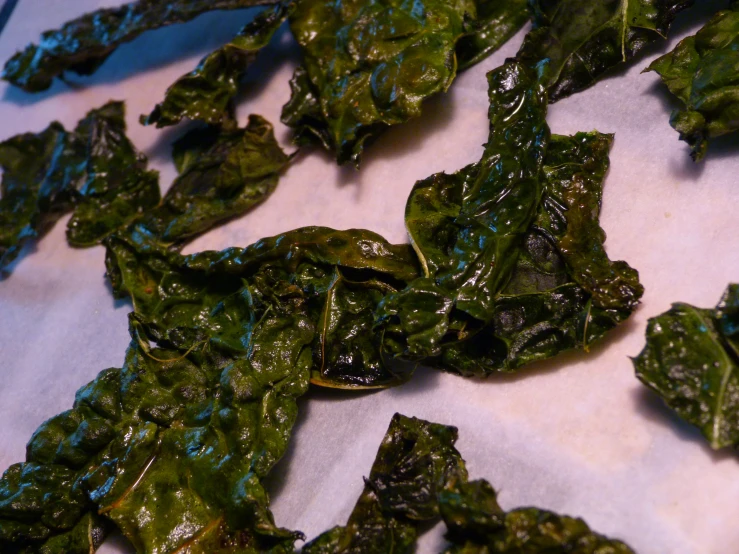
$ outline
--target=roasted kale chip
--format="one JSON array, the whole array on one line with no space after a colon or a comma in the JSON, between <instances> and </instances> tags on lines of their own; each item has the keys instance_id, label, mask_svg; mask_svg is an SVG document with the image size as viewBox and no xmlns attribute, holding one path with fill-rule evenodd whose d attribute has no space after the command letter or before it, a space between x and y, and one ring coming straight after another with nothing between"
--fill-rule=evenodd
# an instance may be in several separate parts
<instances>
[{"instance_id":1,"label":"roasted kale chip","mask_svg":"<svg viewBox=\"0 0 739 554\"><path fill-rule=\"evenodd\" d=\"M69 171L81 171L81 178L77 181L78 189L74 191L75 209L67 230L67 239L71 245L81 247L99 244L106 236L127 225L147 210L157 205L160 199L158 172L146 170L147 160L135 147L125 135L124 106L122 102L110 102L101 108L91 111L78 125L72 137L72 141L79 141L78 151L84 152L83 163L76 167L70 164L65 169Z\"/></svg>"},{"instance_id":2,"label":"roasted kale chip","mask_svg":"<svg viewBox=\"0 0 739 554\"><path fill-rule=\"evenodd\" d=\"M158 128L175 124L185 118L200 121L213 125L233 125L234 99L239 90L239 83L261 49L267 45L276 31L287 17L291 4L279 4L262 12L250 23L246 25L232 41L205 57L194 71L182 77L167 89L164 101L158 105L149 116L141 116L141 122L146 125L155 124Z\"/></svg>"},{"instance_id":3,"label":"roasted kale chip","mask_svg":"<svg viewBox=\"0 0 739 554\"><path fill-rule=\"evenodd\" d=\"M545 81L550 101L554 102L591 86L609 69L630 60L647 45L666 36L676 14L692 5L694 0L530 0L534 18L534 29L526 37L517 56L519 60L532 64L547 59L548 63Z\"/></svg>"},{"instance_id":4,"label":"roasted kale chip","mask_svg":"<svg viewBox=\"0 0 739 554\"><path fill-rule=\"evenodd\" d=\"M715 309L700 309L687 304L677 303L667 312L649 320L646 346L634 360L637 377L648 387L661 396L667 405L681 417L699 428L713 449L739 446L739 285L731 284Z\"/></svg>"},{"instance_id":5,"label":"roasted kale chip","mask_svg":"<svg viewBox=\"0 0 739 554\"><path fill-rule=\"evenodd\" d=\"M451 554L634 554L633 550L621 541L609 539L592 531L583 520L533 508L517 509L506 513L499 507L494 489L484 480L469 482L459 482L452 489L442 491L439 498L441 514L448 528L447 538L452 544L445 552Z\"/></svg>"},{"instance_id":6,"label":"roasted kale chip","mask_svg":"<svg viewBox=\"0 0 739 554\"><path fill-rule=\"evenodd\" d=\"M395 414L381 445L362 493L346 525L332 528L304 546L304 554L351 554L380 553L409 554L414 552L420 526L434 524L441 516L448 527L447 539L452 544L445 552L449 554L635 554L622 542L609 539L591 531L584 521L533 508L527 508L504 512L498 504L495 491L485 480L469 482L464 461L454 446L457 439L457 428Z\"/></svg>"},{"instance_id":7,"label":"roasted kale chip","mask_svg":"<svg viewBox=\"0 0 739 554\"><path fill-rule=\"evenodd\" d=\"M691 146L691 155L695 161L699 161L705 156L709 139L739 130L739 96L737 92L739 85L739 3L732 9L719 12L695 35L682 40L673 51L655 60L646 70L658 73L669 90L685 104L685 108L674 111L669 122L680 134L680 139L685 141Z\"/></svg>"},{"instance_id":8,"label":"roasted kale chip","mask_svg":"<svg viewBox=\"0 0 739 554\"><path fill-rule=\"evenodd\" d=\"M281 172L286 168L289 159L275 140L272 125L259 115L252 115L244 129L234 129L213 127L191 131L176 142L173 151L175 164L180 174L175 180L158 206L144 213L132 226L132 231L146 233L163 244L178 246L229 219L241 215L266 199L275 189Z\"/></svg>"},{"instance_id":9,"label":"roasted kale chip","mask_svg":"<svg viewBox=\"0 0 739 554\"><path fill-rule=\"evenodd\" d=\"M370 232L307 228L259 242L247 248L180 256L143 236L120 234L106 238L108 271L116 295L131 297L135 308L129 319L131 340L123 368L104 370L93 382L78 391L73 409L46 421L29 441L26 463L12 466L0 481L0 551L89 552L92 546L79 541L90 535L98 543L104 528L100 515L114 523L140 552L183 552L210 554L217 552L291 552L299 534L275 527L261 480L284 454L297 413L296 399L308 390L309 382L340 388L382 387L404 382L411 373L399 374L380 357L380 338L372 334L373 310L380 296L417 276L410 247L393 246Z\"/></svg>"},{"instance_id":10,"label":"roasted kale chip","mask_svg":"<svg viewBox=\"0 0 739 554\"><path fill-rule=\"evenodd\" d=\"M40 134L21 134L0 143L0 165L4 169L0 200L0 268L8 265L17 255L25 242L43 235L62 214L75 210L67 231L68 242L76 247L96 244L113 231L126 225L143 211L157 204L159 200L158 175L146 169L146 158L138 152L125 135L124 108L121 102L111 102L100 108L90 111L73 132L68 132L56 121Z\"/></svg>"},{"instance_id":11,"label":"roasted kale chip","mask_svg":"<svg viewBox=\"0 0 739 554\"><path fill-rule=\"evenodd\" d=\"M602 190L612 136L595 133L551 137L545 121L547 98L537 74L519 62L511 62L489 74L491 133L482 160L452 175L438 174L416 184L406 206L406 225L425 274L401 292L387 296L378 309L378 327L384 331L386 351L464 375L481 375L512 370L533 361L550 357L566 349L586 347L631 314L643 292L636 272L623 262L610 262L603 248L605 234L598 224Z\"/></svg>"},{"instance_id":12,"label":"roasted kale chip","mask_svg":"<svg viewBox=\"0 0 739 554\"><path fill-rule=\"evenodd\" d=\"M332 0L297 0L295 9L289 18L292 31L304 53L304 64L296 70L292 83L292 97L283 110L282 121L296 130L296 141L300 144L317 141L333 152L340 164L351 161L357 166L365 143L383 129L419 116L423 100L448 88L457 73L456 47L462 38L467 41L459 46L463 65L469 65L487 55L506 40L525 20L522 3L426 0L411 2L384 0L369 2L336 2ZM478 7L482 10L478 22Z\"/></svg>"},{"instance_id":13,"label":"roasted kale chip","mask_svg":"<svg viewBox=\"0 0 739 554\"><path fill-rule=\"evenodd\" d=\"M259 5L276 3L270 0L141 0L118 7L102 9L66 23L61 29L43 32L39 45L31 44L8 60L3 71L2 78L29 92L38 92L49 88L54 78L70 70L82 75L92 74L119 45L132 40L146 31L188 21L207 11L236 9Z\"/></svg>"},{"instance_id":14,"label":"roasted kale chip","mask_svg":"<svg viewBox=\"0 0 739 554\"><path fill-rule=\"evenodd\" d=\"M403 554L414 552L420 524L439 519L438 495L458 480L466 480L467 474L463 460L454 445L457 439L457 428L395 414L381 445L362 493L346 525L332 528L304 546L302 552L306 554L392 553Z\"/></svg>"},{"instance_id":15,"label":"roasted kale chip","mask_svg":"<svg viewBox=\"0 0 739 554\"><path fill-rule=\"evenodd\" d=\"M300 307L308 318L313 338L311 345L311 380L318 385L342 388L375 388L401 384L411 376L406 366L384 358L381 348L381 335L373 331L374 309L383 297L403 287L418 275L415 257L409 246L393 246L374 233L359 230L339 231L318 227L307 227L262 240L244 249L234 248L221 252L205 252L186 257L163 249L145 233L115 236L108 239L107 268L116 295L131 296L138 319L146 322L147 333L187 351L204 340L211 326L220 330L219 343L234 349L243 349L242 321L251 321L249 302L283 303ZM285 309L275 305L270 309L278 314Z\"/></svg>"}]
</instances>

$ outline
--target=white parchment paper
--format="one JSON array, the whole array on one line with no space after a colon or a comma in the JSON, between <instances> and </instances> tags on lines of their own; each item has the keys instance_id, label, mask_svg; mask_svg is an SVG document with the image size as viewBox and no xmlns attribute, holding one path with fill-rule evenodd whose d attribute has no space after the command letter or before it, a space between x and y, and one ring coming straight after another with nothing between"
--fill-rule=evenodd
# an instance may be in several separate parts
<instances>
[{"instance_id":1,"label":"white parchment paper","mask_svg":"<svg viewBox=\"0 0 739 554\"><path fill-rule=\"evenodd\" d=\"M712 453L694 429L679 421L636 381L629 358L642 349L647 318L662 312L675 300L713 307L728 282L739 279L739 141L735 138L716 141L703 165L695 165L667 122L673 105L654 74L639 74L649 62L695 30L726 2L707 1L680 16L671 39L650 49L636 61L589 90L550 107L549 122L555 134L594 130L616 133L602 216L610 257L626 260L639 271L647 293L632 319L589 353L569 353L510 377L473 381L422 369L409 385L393 390L361 395L317 390L304 397L289 452L269 480L277 523L313 536L347 519L394 411L460 427L459 446L473 478L487 478L499 491L503 508L535 506L585 518L596 531L624 539L642 554L723 554L739 551L739 457L733 453ZM42 421L72 406L74 392L104 368L121 365L127 344L127 303L114 301L104 279L103 248L72 250L64 240L65 219L13 266L13 274L0 284L0 471L24 458L25 443ZM516 52L522 32L494 56L459 77L448 94L427 102L423 118L387 132L365 155L361 172L338 167L321 151L302 156L287 172L271 199L251 213L195 241L187 252L243 245L303 225L369 228L396 242L407 240L402 220L406 197L415 181L442 170L450 172L479 159L487 133L485 73ZM146 34L117 50L92 78L71 77L69 85L58 82L47 92L31 96L0 83L0 140L25 131L41 131L54 118L71 128L90 109L112 99L126 99L129 135L160 172L164 189L175 176L169 145L186 127L160 131L138 125L138 115L149 111L178 76L192 69L203 55L227 41L254 12L206 13L193 22ZM279 140L289 149L289 131L278 122L281 107L289 97L288 80L299 57L286 31L262 57L238 111L242 124L249 113L260 113L275 124ZM92 9L117 3L113 0L21 0L0 38L0 61L45 31ZM422 538L418 552L437 552L443 543L441 525ZM114 537L99 550L103 554L134 552L121 537Z\"/></svg>"}]
</instances>

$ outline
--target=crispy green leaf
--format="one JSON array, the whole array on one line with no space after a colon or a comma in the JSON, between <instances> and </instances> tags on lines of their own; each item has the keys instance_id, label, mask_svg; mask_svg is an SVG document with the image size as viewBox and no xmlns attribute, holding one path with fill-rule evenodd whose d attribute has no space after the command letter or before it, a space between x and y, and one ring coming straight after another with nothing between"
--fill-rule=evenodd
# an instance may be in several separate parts
<instances>
[{"instance_id":1,"label":"crispy green leaf","mask_svg":"<svg viewBox=\"0 0 739 554\"><path fill-rule=\"evenodd\" d=\"M592 531L583 520L533 508L518 509L505 513L498 505L494 489L484 480L469 482L459 482L456 486L442 492L439 498L441 514L448 528L447 539L453 544L445 551L449 554L634 554L633 550L621 541L609 539Z\"/></svg>"},{"instance_id":2,"label":"crispy green leaf","mask_svg":"<svg viewBox=\"0 0 739 554\"><path fill-rule=\"evenodd\" d=\"M469 24L472 30L458 41L456 48L459 69L463 70L481 61L498 49L514 35L529 20L529 11L527 7L527 0L476 0L477 20Z\"/></svg>"},{"instance_id":3,"label":"crispy green leaf","mask_svg":"<svg viewBox=\"0 0 739 554\"><path fill-rule=\"evenodd\" d=\"M138 232L147 233L163 244L180 244L234 217L241 215L265 200L277 186L279 175L287 166L289 159L275 140L272 125L261 116L251 115L245 129L208 128L192 130L174 144L174 159L180 173L165 195L160 205L146 212L133 226Z\"/></svg>"},{"instance_id":4,"label":"crispy green leaf","mask_svg":"<svg viewBox=\"0 0 739 554\"><path fill-rule=\"evenodd\" d=\"M685 141L691 146L691 155L696 162L705 156L709 139L739 130L739 33L739 4L732 9L719 12L695 35L682 40L673 51L655 60L646 70L658 73L670 91L685 104L685 108L673 112L670 123L680 134L680 139Z\"/></svg>"},{"instance_id":5,"label":"crispy green leaf","mask_svg":"<svg viewBox=\"0 0 739 554\"><path fill-rule=\"evenodd\" d=\"M454 445L457 439L457 428L395 414L381 445L362 493L346 525L329 530L304 546L302 551L306 554L322 554L388 552L400 554L413 552L420 523L437 520L439 513L437 496L457 480L466 480L467 474L463 460Z\"/></svg>"},{"instance_id":6,"label":"crispy green leaf","mask_svg":"<svg viewBox=\"0 0 739 554\"><path fill-rule=\"evenodd\" d=\"M54 122L45 130L37 135L29 133L16 136L0 143L0 165L3 169L3 177L0 186L0 269L4 268L17 256L25 242L41 236L50 228L63 213L72 208L69 179L74 177L74 167L67 168L69 135L58 122Z\"/></svg>"},{"instance_id":7,"label":"crispy green leaf","mask_svg":"<svg viewBox=\"0 0 739 554\"><path fill-rule=\"evenodd\" d=\"M233 102L238 91L239 83L256 58L259 51L267 45L276 31L287 17L291 4L279 4L257 15L255 19L244 27L229 43L205 57L194 71L183 76L167 89L163 103L158 104L149 116L141 116L141 122L145 125L155 124L159 128L177 123L183 119L197 120L214 125L232 124L234 107Z\"/></svg>"},{"instance_id":8,"label":"crispy green leaf","mask_svg":"<svg viewBox=\"0 0 739 554\"><path fill-rule=\"evenodd\" d=\"M50 87L53 79L69 70L84 75L92 74L119 45L132 40L146 31L188 21L207 11L235 9L274 3L269 0L140 0L119 7L102 9L68 22L60 29L43 32L39 45L31 44L8 60L3 71L2 78L29 92L38 92Z\"/></svg>"},{"instance_id":9,"label":"crispy green leaf","mask_svg":"<svg viewBox=\"0 0 739 554\"><path fill-rule=\"evenodd\" d=\"M547 100L535 75L523 65L514 61L491 73L491 135L482 160L452 175L438 174L415 185L406 208L406 225L427 276L413 282L405 290L387 296L378 307L378 327L383 329L385 350L403 358L413 359L464 375L485 375L510 370L571 348L585 348L631 314L643 292L636 272L623 262L610 262L603 247L605 235L598 223L604 177L608 167L608 151L613 137L596 133L550 138L544 121Z\"/></svg>"},{"instance_id":10,"label":"crispy green leaf","mask_svg":"<svg viewBox=\"0 0 739 554\"><path fill-rule=\"evenodd\" d=\"M125 226L146 210L157 205L160 199L157 171L146 171L147 158L135 148L125 134L124 107L122 102L110 102L103 107L90 111L75 129L76 140L83 141L85 150L84 177L75 195L76 207L67 227L67 239L72 246L89 246L100 243L109 234Z\"/></svg>"},{"instance_id":11,"label":"crispy green leaf","mask_svg":"<svg viewBox=\"0 0 739 554\"><path fill-rule=\"evenodd\" d=\"M223 252L208 252L186 257L160 250L145 234L134 234L129 238L115 237L108 242L107 272L117 295L131 295L138 314L146 319L148 332L160 340L165 340L186 349L202 341L208 327L193 326L192 321L200 321L223 330L219 340L238 348L242 340L237 322L248 315L242 306L244 296L305 306L316 337L311 346L313 361L310 378L317 385L342 388L375 388L401 384L410 377L411 369L392 359L386 361L381 352L381 337L373 329L374 309L382 296L396 291L417 276L415 260L410 247L391 245L374 233L359 230L339 231L317 227L309 227L262 240L245 249L234 248ZM222 321L202 317L215 309Z\"/></svg>"},{"instance_id":12,"label":"crispy green leaf","mask_svg":"<svg viewBox=\"0 0 739 554\"><path fill-rule=\"evenodd\" d=\"M687 304L677 303L667 312L649 320L646 346L634 360L637 376L644 384L662 397L666 404L682 418L698 427L714 449L739 446L739 285L731 284L715 309L700 309Z\"/></svg>"},{"instance_id":13,"label":"crispy green leaf","mask_svg":"<svg viewBox=\"0 0 739 554\"><path fill-rule=\"evenodd\" d=\"M692 5L694 0L530 0L534 18L534 29L526 37L517 56L519 60L534 64L545 59L549 60L545 77L545 85L553 102L589 87L609 69L630 60L648 44L665 37L676 14Z\"/></svg>"},{"instance_id":14,"label":"crispy green leaf","mask_svg":"<svg viewBox=\"0 0 739 554\"><path fill-rule=\"evenodd\" d=\"M334 152L340 165L349 161L358 164L365 142L384 128L404 122L420 115L422 101L432 95L447 89L454 78L457 68L455 53L456 42L465 34L465 14L475 15L475 3L471 0L407 2L401 3L385 0L374 2L335 2L331 0L298 0L290 21L291 28L304 53L304 65L294 77L293 96L283 111L283 122L295 127L299 141L315 135Z\"/></svg>"},{"instance_id":15,"label":"crispy green leaf","mask_svg":"<svg viewBox=\"0 0 739 554\"><path fill-rule=\"evenodd\" d=\"M125 135L124 108L121 102L111 102L100 108L90 111L73 132L68 132L56 121L40 134L21 134L0 143L0 165L4 169L0 198L0 269L14 259L25 242L41 236L66 212L75 210L67 231L68 242L75 246L86 246L99 243L108 234L126 225L144 210L157 204L159 200L158 177L156 172L146 171L146 158L138 152Z\"/></svg>"}]
</instances>

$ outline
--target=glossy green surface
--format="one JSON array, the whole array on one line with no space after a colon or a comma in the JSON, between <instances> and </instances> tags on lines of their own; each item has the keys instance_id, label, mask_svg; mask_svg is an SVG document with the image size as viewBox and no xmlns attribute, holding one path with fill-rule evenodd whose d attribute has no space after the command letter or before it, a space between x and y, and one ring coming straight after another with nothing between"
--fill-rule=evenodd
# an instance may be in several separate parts
<instances>
[{"instance_id":1,"label":"glossy green surface","mask_svg":"<svg viewBox=\"0 0 739 554\"><path fill-rule=\"evenodd\" d=\"M138 232L148 234L163 244L179 246L187 240L202 234L219 224L245 213L266 199L275 190L280 175L288 165L289 159L275 140L272 124L260 116L252 115L244 129L216 128L194 129L174 143L173 155L179 174L158 206L147 211L131 227Z\"/></svg>"},{"instance_id":2,"label":"glossy green surface","mask_svg":"<svg viewBox=\"0 0 739 554\"><path fill-rule=\"evenodd\" d=\"M705 156L709 139L739 130L739 4L732 9L719 12L695 35L682 40L673 51L655 60L646 70L658 73L669 90L684 103L685 108L674 111L669 122L680 134L680 139L685 141L691 146L691 155L695 161L699 161Z\"/></svg>"},{"instance_id":3,"label":"glossy green surface","mask_svg":"<svg viewBox=\"0 0 739 554\"><path fill-rule=\"evenodd\" d=\"M43 235L63 213L74 211L67 230L68 242L74 246L87 246L97 244L107 235L122 227L159 202L158 174L146 169L146 158L136 150L125 134L124 109L121 102L110 102L104 106L90 111L73 132L68 132L58 123L54 122L42 133L18 135L0 143L0 165L4 170L0 198L0 269L8 265L18 254L24 243Z\"/></svg>"},{"instance_id":4,"label":"glossy green surface","mask_svg":"<svg viewBox=\"0 0 739 554\"><path fill-rule=\"evenodd\" d=\"M477 18L475 22L470 23L468 33L459 40L456 46L456 51L459 70L463 70L481 61L498 49L514 35L529 19L530 15L527 5L527 0L476 0L476 6Z\"/></svg>"},{"instance_id":5,"label":"glossy green surface","mask_svg":"<svg viewBox=\"0 0 739 554\"><path fill-rule=\"evenodd\" d=\"M78 125L74 133L84 152L84 164L78 167L82 172L79 187L75 194L75 209L67 229L67 239L71 245L81 247L98 244L111 233L124 227L147 210L157 205L160 199L158 172L146 170L147 160L135 147L125 135L124 106L123 102L111 102L100 108L90 111ZM70 163L68 171L76 170Z\"/></svg>"},{"instance_id":6,"label":"glossy green surface","mask_svg":"<svg viewBox=\"0 0 739 554\"><path fill-rule=\"evenodd\" d=\"M17 53L7 61L2 74L2 78L29 92L38 92L49 88L54 78L62 76L65 71L73 71L84 76L93 73L120 44L130 41L146 31L188 21L207 11L216 10L238 9L257 5L275 3L268 0L140 0L119 7L102 9L68 22L59 29L44 32L38 45L30 44L22 51Z\"/></svg>"},{"instance_id":7,"label":"glossy green surface","mask_svg":"<svg viewBox=\"0 0 739 554\"><path fill-rule=\"evenodd\" d=\"M378 309L378 325L385 330L385 348L394 354L465 375L482 375L511 370L571 348L585 348L630 315L643 292L636 272L623 262L610 262L603 247L605 235L598 224L603 184L612 136L595 133L550 137L545 121L546 98L537 75L521 63L511 62L489 74L491 101L491 132L482 161L451 175L438 174L416 184L406 206L406 225L425 274L403 291L386 297Z\"/></svg>"},{"instance_id":8,"label":"glossy green surface","mask_svg":"<svg viewBox=\"0 0 739 554\"><path fill-rule=\"evenodd\" d=\"M437 496L459 479L466 480L467 474L464 463L454 445L457 439L457 428L395 414L380 447L363 491L346 525L333 528L305 545L302 552L306 554L341 554L388 553L401 554L414 552L420 524L438 520L439 512Z\"/></svg>"},{"instance_id":9,"label":"glossy green surface","mask_svg":"<svg viewBox=\"0 0 739 554\"><path fill-rule=\"evenodd\" d=\"M699 428L713 449L739 446L739 285L731 284L715 309L700 309L687 304L677 303L667 312L649 320L646 346L634 360L637 377L648 387L661 396L665 403L682 418Z\"/></svg>"},{"instance_id":10,"label":"glossy green surface","mask_svg":"<svg viewBox=\"0 0 739 554\"><path fill-rule=\"evenodd\" d=\"M666 36L675 15L693 4L693 0L528 0L534 15L534 29L526 37L517 56L519 60L529 63L536 63L545 59L549 60L545 83L551 102L555 101L591 86L608 70L631 59L647 45Z\"/></svg>"},{"instance_id":11,"label":"glossy green surface","mask_svg":"<svg viewBox=\"0 0 739 554\"><path fill-rule=\"evenodd\" d=\"M248 24L227 44L205 57L194 71L183 76L167 89L163 102L157 105L150 115L141 117L141 122L146 125L154 124L158 127L173 125L184 119L196 120L215 125L235 125L233 113L234 109L233 101L239 90L239 83L261 49L267 45L274 34L287 17L291 4L279 4L260 13L253 21Z\"/></svg>"},{"instance_id":12,"label":"glossy green surface","mask_svg":"<svg viewBox=\"0 0 739 554\"><path fill-rule=\"evenodd\" d=\"M468 40L462 48L463 63L469 65L485 56L511 36L524 17L520 2L512 4L458 0L447 2L437 0L411 1L386 0L338 2L331 0L298 0L290 19L291 30L304 52L304 63L295 73L292 84L292 97L283 110L282 121L295 129L298 144L318 142L333 152L340 164L351 162L358 166L364 145L382 130L420 115L422 102L427 98L445 90L451 85L458 68L456 49L458 41L466 36ZM484 20L476 21L478 4L482 7Z\"/></svg>"},{"instance_id":13,"label":"glossy green surface","mask_svg":"<svg viewBox=\"0 0 739 554\"><path fill-rule=\"evenodd\" d=\"M451 489L440 494L440 510L448 529L446 537L452 544L445 552L449 554L634 554L633 550L621 541L610 539L592 531L582 519L558 515L548 511L531 508L516 509L506 513L499 507L494 489L484 480L468 482L461 482Z\"/></svg>"}]
</instances>

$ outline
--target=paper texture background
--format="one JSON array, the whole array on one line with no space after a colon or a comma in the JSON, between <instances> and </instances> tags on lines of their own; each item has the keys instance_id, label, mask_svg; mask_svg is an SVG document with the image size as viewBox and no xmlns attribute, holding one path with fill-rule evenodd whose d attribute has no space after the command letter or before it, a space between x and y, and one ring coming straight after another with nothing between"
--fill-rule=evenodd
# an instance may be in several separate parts
<instances>
[{"instance_id":1,"label":"paper texture background","mask_svg":"<svg viewBox=\"0 0 739 554\"><path fill-rule=\"evenodd\" d=\"M605 191L602 224L608 234L607 249L612 259L624 259L639 270L646 292L642 305L630 321L588 352L567 354L509 377L475 381L421 369L407 387L370 394L313 391L300 402L301 414L289 452L269 481L277 524L305 532L309 538L347 519L394 411L460 427L459 447L473 478L486 478L500 491L504 509L531 505L585 518L595 530L625 540L642 554L722 554L739 551L739 457L732 453L712 453L696 431L676 419L636 381L629 358L642 350L646 319L666 310L674 300L713 307L729 281L739 279L739 178L739 140L717 140L703 164L695 166L668 123L671 103L656 74L639 74L648 63L697 28L726 3L708 0L679 17L672 37L589 90L552 106L548 120L554 133L567 134L595 129L616 134ZM0 471L23 459L26 440L45 419L71 407L74 392L104 368L121 365L126 347L128 303L114 301L104 279L104 248L74 250L65 243L66 218L13 266L13 274L0 284ZM186 252L242 245L304 225L369 228L394 242L406 241L403 219L405 201L414 182L438 171L453 171L479 159L487 133L485 73L516 52L522 32L491 58L459 76L448 94L426 103L423 118L386 133L365 155L361 172L338 167L321 151L306 152L292 165L269 200L253 212L195 241ZM174 179L169 145L185 128L162 130L141 127L136 120L160 101L167 86L194 66L203 55L227 41L253 13L248 11L206 14L193 22L147 34L118 50L92 78L70 77L73 87L57 82L50 91L32 96L0 83L0 140L25 131L41 131L54 118L70 128L90 109L112 99L126 100L129 135L160 172L163 189ZM260 113L275 124L279 141L290 150L288 130L279 123L280 108L289 97L288 81L298 57L288 32L262 56L238 110L242 125L249 113ZM0 57L3 61L43 31L91 9L117 3L91 0L22 0L0 38ZM438 552L443 542L441 525L422 538L418 552ZM103 554L134 552L123 540L115 537L99 550Z\"/></svg>"}]
</instances>

